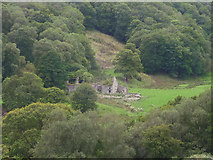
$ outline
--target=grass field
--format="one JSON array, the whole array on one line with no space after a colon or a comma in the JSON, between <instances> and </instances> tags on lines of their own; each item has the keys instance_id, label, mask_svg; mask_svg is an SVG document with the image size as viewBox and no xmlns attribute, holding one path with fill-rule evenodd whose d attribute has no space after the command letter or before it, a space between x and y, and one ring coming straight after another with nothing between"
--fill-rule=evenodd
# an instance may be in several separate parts
<instances>
[{"instance_id":1,"label":"grass field","mask_svg":"<svg viewBox=\"0 0 213 160\"><path fill-rule=\"evenodd\" d=\"M99 103L97 103L98 107L98 109L97 109L100 114L104 114L109 112L120 115L137 116L136 115L136 114L137 113L128 111L124 108L120 108L116 106L111 105L107 105Z\"/></svg>"},{"instance_id":2,"label":"grass field","mask_svg":"<svg viewBox=\"0 0 213 160\"><path fill-rule=\"evenodd\" d=\"M143 108L143 109L145 113L148 112L154 108L159 107L168 103L168 101L169 101L177 97L177 96L190 97L195 96L199 96L199 94L210 88L211 85L201 85L193 88L172 89L149 89L145 88L143 89L131 88L130 87L129 92L136 93L140 93L143 97L139 100L130 104L136 108Z\"/></svg>"},{"instance_id":3,"label":"grass field","mask_svg":"<svg viewBox=\"0 0 213 160\"><path fill-rule=\"evenodd\" d=\"M150 75L142 74L143 79L142 81L132 80L128 82L128 84L122 81L122 75L117 73L116 72L115 74L113 69L105 69L105 74L106 74L108 78L115 76L116 76L118 80L120 85L126 86L129 88L129 92L132 93L140 93L143 97L139 100L135 102L131 102L130 104L137 109L138 108L143 108L145 114L149 112L153 109L164 105L168 103L168 101L172 100L178 96L188 97L199 96L199 94L210 88L212 84L211 79L211 73L205 75L200 77L195 77L188 79L181 80L179 79L172 78L166 75ZM141 116L141 113L132 113L124 108L119 107L115 105L112 104L114 103L104 103L104 105L103 106L100 102L99 105L99 109L102 113L109 112L113 112L119 114L128 114L126 115L134 116L140 114Z\"/></svg>"},{"instance_id":4,"label":"grass field","mask_svg":"<svg viewBox=\"0 0 213 160\"><path fill-rule=\"evenodd\" d=\"M188 97L199 96L199 94L210 88L211 85L202 85L192 88L172 89L151 89L143 88L145 89L131 88L130 87L129 92L134 93L139 93L143 96L140 100L131 102L130 104L136 109L138 108L142 108L144 112L132 112L126 108L124 107L120 107L115 103L113 106L113 102L102 104L104 103L97 103L98 105L98 110L100 114L103 114L109 112L121 115L127 115L132 117L133 116L143 115L149 112L153 109L164 105L168 103L168 101L175 99L178 96Z\"/></svg>"}]
</instances>

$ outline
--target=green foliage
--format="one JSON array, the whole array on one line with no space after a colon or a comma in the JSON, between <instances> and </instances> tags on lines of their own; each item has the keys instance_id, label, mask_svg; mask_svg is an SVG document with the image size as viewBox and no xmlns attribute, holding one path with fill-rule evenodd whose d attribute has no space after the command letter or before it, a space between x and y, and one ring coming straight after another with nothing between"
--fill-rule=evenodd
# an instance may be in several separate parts
<instances>
[{"instance_id":1,"label":"green foliage","mask_svg":"<svg viewBox=\"0 0 213 160\"><path fill-rule=\"evenodd\" d=\"M30 22L35 21L41 23L50 22L51 20L51 18L49 18L53 15L51 14L49 9L40 9L42 10L37 10L31 11L33 10L28 10L29 17L28 18Z\"/></svg>"},{"instance_id":2,"label":"green foliage","mask_svg":"<svg viewBox=\"0 0 213 160\"><path fill-rule=\"evenodd\" d=\"M2 6L2 24L5 24L2 27L3 33L7 34L7 33L11 31L12 26L16 23L16 25L26 25L28 23L23 11L20 7L10 3L4 3Z\"/></svg>"},{"instance_id":3,"label":"green foliage","mask_svg":"<svg viewBox=\"0 0 213 160\"><path fill-rule=\"evenodd\" d=\"M83 78L83 82L87 82L88 83L92 82L93 78L94 79L93 75L88 72L84 72L83 75L82 80Z\"/></svg>"},{"instance_id":4,"label":"green foliage","mask_svg":"<svg viewBox=\"0 0 213 160\"><path fill-rule=\"evenodd\" d=\"M153 157L162 158L170 158L179 154L181 150L181 148L180 146L182 142L179 140L175 139L171 136L171 132L168 126L166 125L161 125L159 126L154 126L151 128L149 128L142 132L143 136L142 141L144 148L148 150L148 157L153 158Z\"/></svg>"},{"instance_id":5,"label":"green foliage","mask_svg":"<svg viewBox=\"0 0 213 160\"><path fill-rule=\"evenodd\" d=\"M32 52L33 48L33 44L37 36L36 28L35 27L23 26L22 26L17 29L15 29L8 33L8 37L10 41L16 43L18 49L19 47L20 51L20 53L23 57L24 55L27 61L28 60L32 62L33 60Z\"/></svg>"},{"instance_id":6,"label":"green foliage","mask_svg":"<svg viewBox=\"0 0 213 160\"><path fill-rule=\"evenodd\" d=\"M144 66L147 73L155 73L164 72L169 74L174 77L181 77L193 75L198 75L204 73L205 56L209 53L208 50L204 55L203 51L208 48L200 45L199 47L203 47L203 49L200 48L194 49L199 46L195 45L206 41L201 39L200 35L193 31L189 31L195 33L186 33L183 28L182 31L185 33L174 34L173 30L171 34L167 28L162 30L156 30L152 32L147 34L143 34L145 41L140 42L140 49L142 53L141 56L142 62ZM187 42L189 37L195 41ZM199 38L195 38L192 34L197 34L196 37L199 37ZM194 66L194 62L196 62L196 66ZM130 42L136 42L134 40ZM152 58L149 57L152 56Z\"/></svg>"},{"instance_id":7,"label":"green foliage","mask_svg":"<svg viewBox=\"0 0 213 160\"><path fill-rule=\"evenodd\" d=\"M181 119L180 118L181 125L185 127L188 126L187 130L181 129L179 131L179 133L186 135L182 137L182 140L185 144L186 149L188 147L193 149L187 151L192 154L200 153L199 148L203 148L207 150L208 152L212 153L211 149L209 149L213 146L211 145L211 141L208 141L208 139L210 135L210 133L208 129L210 126L210 120L212 115L211 106L211 92L212 91L208 90L207 91L200 95L196 100L190 99L189 99L177 106L177 111L179 112ZM204 138L204 137L208 137L208 138Z\"/></svg>"},{"instance_id":8,"label":"green foliage","mask_svg":"<svg viewBox=\"0 0 213 160\"><path fill-rule=\"evenodd\" d=\"M53 51L49 51L49 52L43 55L42 56L37 66L37 71L39 76L43 79L46 88L47 87L51 87L55 86L59 88L63 89L65 84L65 81L68 80L68 73L66 64L63 63L61 59L60 55Z\"/></svg>"},{"instance_id":9,"label":"green foliage","mask_svg":"<svg viewBox=\"0 0 213 160\"><path fill-rule=\"evenodd\" d=\"M65 17L68 19L64 21L67 25L67 28L68 26L70 32L80 33L84 33L84 31L85 27L83 26L84 18L83 14L76 8L74 8L71 6L67 6L65 7L64 7L61 14L62 14L64 18Z\"/></svg>"},{"instance_id":10,"label":"green foliage","mask_svg":"<svg viewBox=\"0 0 213 160\"><path fill-rule=\"evenodd\" d=\"M19 76L15 75L9 78L6 78L3 82L3 91L2 89L3 95L3 107L6 109L11 110L17 108L23 107L37 101L43 94L43 84L41 78L40 78L36 75L34 73L26 72L21 76Z\"/></svg>"},{"instance_id":11,"label":"green foliage","mask_svg":"<svg viewBox=\"0 0 213 160\"><path fill-rule=\"evenodd\" d=\"M130 147L134 148L135 152L135 154L134 158L145 158L147 154L147 150L145 150L143 145L142 142L142 136L143 138L142 132L144 129L144 128L141 122L136 123L133 127L130 127L129 132L129 136L127 140L127 144L128 143Z\"/></svg>"},{"instance_id":12,"label":"green foliage","mask_svg":"<svg viewBox=\"0 0 213 160\"><path fill-rule=\"evenodd\" d=\"M12 21L10 13L6 7L5 6L4 4L2 7L3 14L2 17L2 22L4 25L2 28L2 32L6 34L8 33L12 25Z\"/></svg>"},{"instance_id":13,"label":"green foliage","mask_svg":"<svg viewBox=\"0 0 213 160\"><path fill-rule=\"evenodd\" d=\"M115 4L111 3L96 3L95 2L94 7L96 11L96 17L97 21L96 28L100 31L107 34L112 35L113 35L113 34L115 30L116 22L115 17L115 13L113 9L113 5Z\"/></svg>"},{"instance_id":14,"label":"green foliage","mask_svg":"<svg viewBox=\"0 0 213 160\"><path fill-rule=\"evenodd\" d=\"M84 17L82 13L77 9L72 7L73 6L68 5L64 7L63 7L59 14L60 15L55 16L51 16L52 26L54 28L62 28L60 29L64 32L73 33L71 32L80 33L84 34L85 27L83 25Z\"/></svg>"},{"instance_id":15,"label":"green foliage","mask_svg":"<svg viewBox=\"0 0 213 160\"><path fill-rule=\"evenodd\" d=\"M45 88L44 91L44 95L41 99L40 97L40 102L45 103L64 103L68 101L66 95L64 91L59 89L60 88L54 87L50 87L52 88Z\"/></svg>"},{"instance_id":16,"label":"green foliage","mask_svg":"<svg viewBox=\"0 0 213 160\"><path fill-rule=\"evenodd\" d=\"M78 75L83 82L92 82L94 78L92 74L99 70L95 60L94 53L88 40L85 35L85 29L94 28L113 36L123 42L127 42L125 49L120 51L115 60L115 70L121 73L128 79L135 78L139 80L143 65L146 73L166 73L173 77L183 77L201 75L210 69L211 55L210 51L211 23L211 3L92 3L6 3L2 4L3 42L3 109L12 110L3 119L3 146L4 157L23 158L35 157L62 158L116 158L120 157L153 158L181 156L194 157L198 154L212 153L211 133L212 129L211 122L212 117L210 91L204 93L200 96L186 99L176 96L180 95L188 97L197 95L210 85L187 89L138 89L142 83L138 82L137 89L133 88L129 92L140 92L143 98L131 104L135 107L142 107L146 113L157 106L168 104L158 110L154 110L142 118L141 122L132 121L127 130L126 121L113 115L107 115L102 116L92 113L80 114L68 120L72 113L71 107L61 104L44 104L38 103L23 107L33 102L38 102L64 103L69 102L63 90L66 80L74 81ZM95 102L97 98L95 91L87 85L82 85L72 94L72 107L83 112L97 108ZM99 112L114 111L119 114L133 115L133 113L126 113L126 109L99 104ZM47 88L43 88L42 80L34 74L35 70L44 81ZM41 141L41 129L43 129ZM180 143L183 149L180 149ZM20 109L15 108L25 107Z\"/></svg>"},{"instance_id":17,"label":"green foliage","mask_svg":"<svg viewBox=\"0 0 213 160\"><path fill-rule=\"evenodd\" d=\"M74 117L68 121L64 120L65 121L55 121L47 130L43 130L40 142L36 145L34 152L34 157L39 158L83 158L81 154L86 155L88 156L86 157L92 157L92 152L93 154L98 139L97 135L97 131L95 130L95 126L88 117L81 115L77 115L79 116Z\"/></svg>"},{"instance_id":18,"label":"green foliage","mask_svg":"<svg viewBox=\"0 0 213 160\"><path fill-rule=\"evenodd\" d=\"M131 16L131 10L126 3L119 3L115 5L113 9L114 9L113 11L115 12L116 24L114 34L113 34L115 38L116 38L121 41L126 42L126 41L128 37L126 35L129 25L132 19Z\"/></svg>"},{"instance_id":19,"label":"green foliage","mask_svg":"<svg viewBox=\"0 0 213 160\"><path fill-rule=\"evenodd\" d=\"M140 54L140 50L136 49L136 48L135 44L131 43L126 43L125 48L126 49L128 49L135 53Z\"/></svg>"},{"instance_id":20,"label":"green foliage","mask_svg":"<svg viewBox=\"0 0 213 160\"><path fill-rule=\"evenodd\" d=\"M167 104L159 108L163 109L161 110L166 110L170 108L177 106L176 105L181 103L184 97L180 96L177 96L174 100L170 100ZM195 96L191 98L197 97Z\"/></svg>"},{"instance_id":21,"label":"green foliage","mask_svg":"<svg viewBox=\"0 0 213 160\"><path fill-rule=\"evenodd\" d=\"M46 52L54 48L61 55L63 60L69 63L77 63L84 66L90 73L97 69L94 56L88 44L87 39L83 36L85 28L84 25L88 28L94 28L106 33L114 36L119 40L126 42L127 41L135 44L141 50L140 57L147 73L155 73L164 72L169 74L174 77L182 77L202 74L210 69L210 9L210 5L205 3L180 3L123 3L73 3L68 5L55 3L31 4L19 4L5 3L3 6L3 32L8 35L10 42L16 43L21 52L21 55L32 62L34 57L38 61L40 56L36 53L32 58L32 45L35 54L39 49L35 39L41 40L45 38L55 41L59 40L61 42L54 42L45 49L40 48L40 53Z\"/></svg>"},{"instance_id":22,"label":"green foliage","mask_svg":"<svg viewBox=\"0 0 213 160\"><path fill-rule=\"evenodd\" d=\"M85 17L84 22L85 23L83 23L86 28L90 29L94 28L96 23L97 23L96 18L96 11L90 3L89 2L87 3L76 3L76 6L81 12L84 16Z\"/></svg>"},{"instance_id":23,"label":"green foliage","mask_svg":"<svg viewBox=\"0 0 213 160\"><path fill-rule=\"evenodd\" d=\"M3 29L6 35L6 43L9 43L6 47L4 51L5 68L3 69L5 78L10 76L17 72L21 74L26 71L34 72L33 65L34 64L37 71L44 81L46 86L49 87L55 86L60 88L64 88L64 84L67 79L67 72L73 72L77 71L72 69L73 64L77 64L89 72L84 74L84 80L90 82L93 78L92 71L98 69L94 56L94 52L84 34L85 27L83 26L84 20L83 14L76 8L72 7L72 5L65 5L42 3L44 4L37 3L33 4L29 3L11 4L13 3L5 3L3 7L3 13L6 17L2 21L6 24ZM10 42L15 43L17 47L20 51L20 55L25 56L20 59L18 56L18 51L13 53L9 50L9 46ZM44 68L44 62L49 60L49 69L54 72L48 75ZM54 61L48 52L55 52L58 54ZM59 64L55 69L50 67L54 63ZM28 62L24 62L24 57L26 60L32 62L32 64ZM11 58L11 54L17 54ZM57 79L54 82L53 77ZM61 59L57 58L59 55ZM20 67L20 70L16 69ZM59 71L63 69L63 72ZM72 34L77 33L79 34Z\"/></svg>"},{"instance_id":24,"label":"green foliage","mask_svg":"<svg viewBox=\"0 0 213 160\"><path fill-rule=\"evenodd\" d=\"M186 158L186 159L190 159L188 158L193 159L193 158L196 159L212 159L213 157L211 154L207 153L203 153L201 154L194 154Z\"/></svg>"},{"instance_id":25,"label":"green foliage","mask_svg":"<svg viewBox=\"0 0 213 160\"><path fill-rule=\"evenodd\" d=\"M185 13L186 9L183 8L184 12L181 11L182 14L176 13L174 9L169 5L162 3L144 3L144 5L138 5L134 3L130 3L130 8L134 8L133 13L136 17L130 25L128 34L130 37L128 41L129 42L136 44L136 46L140 48L141 52L141 59L145 69L146 73L159 73L164 72L174 77L184 77L194 75L199 75L204 73L208 69L210 56L209 43L209 38L205 32L191 17L195 18L199 17L199 15L194 4L186 3L180 3L181 8L183 7L190 8L190 13ZM174 3L172 6L177 8L177 3ZM208 25L208 22L205 23Z\"/></svg>"},{"instance_id":26,"label":"green foliage","mask_svg":"<svg viewBox=\"0 0 213 160\"><path fill-rule=\"evenodd\" d=\"M16 74L19 75L24 73L25 72L35 72L35 66L31 63L28 61L26 61L24 56L20 56L20 50L17 48L15 43L8 42L7 37L8 36L3 35L3 40L0 42L3 42L4 45L2 45L2 72L3 80L7 77L9 77Z\"/></svg>"},{"instance_id":27,"label":"green foliage","mask_svg":"<svg viewBox=\"0 0 213 160\"><path fill-rule=\"evenodd\" d=\"M89 110L93 110L97 107L95 103L95 102L97 99L96 91L88 84L81 84L76 90L72 96L71 100L72 106L75 109L79 109L82 113L87 111Z\"/></svg>"},{"instance_id":28,"label":"green foliage","mask_svg":"<svg viewBox=\"0 0 213 160\"><path fill-rule=\"evenodd\" d=\"M129 136L127 130L126 131L127 127L125 124L125 120L120 117L116 116L112 113L110 114L106 114L102 117L97 120L98 119L94 118L93 121L97 122L100 127L100 129L98 130L100 138L98 143L97 146L96 156L100 158L131 158L135 155L135 151L134 150L127 142L127 140Z\"/></svg>"},{"instance_id":29,"label":"green foliage","mask_svg":"<svg viewBox=\"0 0 213 160\"><path fill-rule=\"evenodd\" d=\"M84 35L76 34L77 33L74 33L70 34L66 34L66 35L63 42L56 40L42 39L36 42L35 41L33 55L34 55L35 61L36 66L38 66L38 63L41 63L41 59L46 53L51 52L57 52L60 56L62 63L67 66L67 71L71 72L75 72L80 69L83 69L90 72L98 69L94 56L94 52L91 47L89 43L89 42Z\"/></svg>"},{"instance_id":30,"label":"green foliage","mask_svg":"<svg viewBox=\"0 0 213 160\"><path fill-rule=\"evenodd\" d=\"M69 19L65 17L61 16L56 16L52 17L52 23L53 21L52 26L53 27L61 28L63 32L65 32L69 33L70 32L69 27L70 23L69 25Z\"/></svg>"},{"instance_id":31,"label":"green foliage","mask_svg":"<svg viewBox=\"0 0 213 160\"><path fill-rule=\"evenodd\" d=\"M16 44L14 43L7 43L3 45L2 52L2 65L3 69L2 67L3 72L2 74L3 78L10 77L10 76L15 74L19 68L21 64L22 60L23 57L20 57L20 51L17 47L16 49Z\"/></svg>"},{"instance_id":32,"label":"green foliage","mask_svg":"<svg viewBox=\"0 0 213 160\"><path fill-rule=\"evenodd\" d=\"M78 77L79 77L79 81L82 82L88 82L86 83L92 82L93 78L94 78L93 75L86 71L84 70L86 69L79 69L78 72L77 70L75 75Z\"/></svg>"},{"instance_id":33,"label":"green foliage","mask_svg":"<svg viewBox=\"0 0 213 160\"><path fill-rule=\"evenodd\" d=\"M68 57L69 56L63 55L71 59L76 60L74 61L84 66L89 71L93 70L97 70L97 65L94 56L95 54L91 47L91 46L86 36L74 33L65 36L64 41L70 44L72 44L72 52L71 50L72 55Z\"/></svg>"},{"instance_id":34,"label":"green foliage","mask_svg":"<svg viewBox=\"0 0 213 160\"><path fill-rule=\"evenodd\" d=\"M138 78L139 74L137 73L140 72L143 70L143 67L141 63L140 58L138 54L137 50L134 45L135 44L130 44L126 47L129 48L133 47L133 50L129 49L124 49L119 52L116 56L115 61L114 59L115 68L115 72L119 72L123 74L124 75L126 79Z\"/></svg>"},{"instance_id":35,"label":"green foliage","mask_svg":"<svg viewBox=\"0 0 213 160\"><path fill-rule=\"evenodd\" d=\"M66 33L61 30L63 29L59 28L49 28L47 29L41 33L40 32L40 37L41 39L45 38L55 41L53 40L58 40L63 41L63 39Z\"/></svg>"},{"instance_id":36,"label":"green foliage","mask_svg":"<svg viewBox=\"0 0 213 160\"><path fill-rule=\"evenodd\" d=\"M54 46L53 40L52 42L51 40L44 38L46 39L42 39L40 40L35 42L33 48L33 53L34 61L35 65L37 65L42 55L43 55L51 50L53 50Z\"/></svg>"},{"instance_id":37,"label":"green foliage","mask_svg":"<svg viewBox=\"0 0 213 160\"><path fill-rule=\"evenodd\" d=\"M36 71L36 69L33 63L31 63L28 61L26 62L22 65L18 71L18 75L23 75L24 72L30 72L35 73Z\"/></svg>"},{"instance_id":38,"label":"green foliage","mask_svg":"<svg viewBox=\"0 0 213 160\"><path fill-rule=\"evenodd\" d=\"M180 104L178 104L174 107L162 110L158 109L154 110L148 114L143 118L143 122L138 123L131 132L133 136L139 135L139 138L143 138L143 135L140 135L140 132L144 131L148 128L153 127L150 131L150 137L151 133L155 133L158 129L153 126L160 126L164 124L168 125L170 130L170 135L175 139L182 141L181 147L183 148L179 156L183 157L188 156L194 154L201 153L206 151L211 153L210 149L212 146L210 141L208 141L209 136L211 135L208 129L210 126L210 116L212 113L210 110L211 107L210 102L210 90L203 93L195 100L191 98L180 101ZM132 146L138 147L137 143ZM149 144L147 140L147 145ZM174 152L173 156L174 154L178 152ZM167 137L169 136L164 136ZM154 145L154 140L153 143Z\"/></svg>"},{"instance_id":39,"label":"green foliage","mask_svg":"<svg viewBox=\"0 0 213 160\"><path fill-rule=\"evenodd\" d=\"M48 126L50 126L43 130L41 138L39 142L36 146L34 150L34 157L36 158L40 157L45 158L98 158L115 158L120 157L131 158L134 154L134 150L126 144L125 140L127 135L125 131L125 126L122 119L118 118L113 115L105 115L104 117L100 117L97 113L93 112L86 112L88 113L75 115L69 120L52 121Z\"/></svg>"},{"instance_id":40,"label":"green foliage","mask_svg":"<svg viewBox=\"0 0 213 160\"><path fill-rule=\"evenodd\" d=\"M3 144L5 145L5 149L8 149L7 154L6 156L3 152L3 157L6 158L11 157L27 158L32 157L32 153L30 149L34 148L40 138L41 134L41 130L45 122L48 119L50 112L57 108L61 108L65 112L68 117L72 115L74 112L70 107L64 104L50 104L34 103L26 107L20 109L16 109L8 113L3 119L3 123L2 127L3 131Z\"/></svg>"},{"instance_id":41,"label":"green foliage","mask_svg":"<svg viewBox=\"0 0 213 160\"><path fill-rule=\"evenodd\" d=\"M132 19L131 10L127 4L125 3L115 3L117 4L111 3L96 3L95 2L94 7L96 11L96 21L95 25L97 29L104 33L115 36L118 40L125 42L126 41L128 37L126 35L129 25Z\"/></svg>"}]
</instances>

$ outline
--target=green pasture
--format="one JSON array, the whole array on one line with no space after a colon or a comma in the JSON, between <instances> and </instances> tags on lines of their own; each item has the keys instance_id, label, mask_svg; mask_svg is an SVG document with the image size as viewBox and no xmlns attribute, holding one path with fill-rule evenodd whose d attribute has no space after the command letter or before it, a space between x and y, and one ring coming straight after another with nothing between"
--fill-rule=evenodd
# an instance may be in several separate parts
<instances>
[{"instance_id":1,"label":"green pasture","mask_svg":"<svg viewBox=\"0 0 213 160\"><path fill-rule=\"evenodd\" d=\"M190 97L195 96L199 96L199 94L210 88L211 85L203 85L197 86L193 88L182 88L185 87L189 86L187 85L181 85L180 88L176 89L150 89L146 88L142 89L140 88L129 88L129 92L132 93L140 93L143 97L139 100L130 104L136 108L143 108L144 112L148 112L154 108L162 106L168 103L168 101L169 101L177 97L177 96Z\"/></svg>"},{"instance_id":2,"label":"green pasture","mask_svg":"<svg viewBox=\"0 0 213 160\"><path fill-rule=\"evenodd\" d=\"M124 107L124 108L117 107L116 105L109 104L105 104L97 103L98 107L97 111L101 114L110 113L108 112L114 113L119 115L136 116L145 114L149 112L153 109L164 105L168 103L168 101L175 99L178 96L188 97L199 96L199 94L210 88L211 85L203 85L197 86L193 88L182 88L185 87L189 86L187 85L180 85L181 88L175 89L155 89L143 88L145 89L137 88L129 88L129 92L132 93L139 93L143 96L140 100L131 102L130 104L137 109L137 108L141 108L145 111L143 112L132 112L128 110Z\"/></svg>"},{"instance_id":3,"label":"green pasture","mask_svg":"<svg viewBox=\"0 0 213 160\"><path fill-rule=\"evenodd\" d=\"M125 109L126 108L121 108L116 106L101 104L102 103L97 103L98 107L97 110L99 113L100 114L110 113L109 112L120 115L122 115L135 116L136 114L135 112L131 112Z\"/></svg>"},{"instance_id":4,"label":"green pasture","mask_svg":"<svg viewBox=\"0 0 213 160\"><path fill-rule=\"evenodd\" d=\"M193 77L186 79L178 79L172 78L166 75L154 75L150 76L150 75L143 74L143 81L132 80L126 83L121 80L122 74L114 73L114 69L105 69L104 71L108 78L116 76L118 80L120 85L127 86L130 93L140 93L142 97L140 100L129 103L136 109L141 107L144 111L143 114L149 112L153 109L164 105L168 103L168 101L175 99L178 96L188 97L199 96L199 94L210 88L212 83L211 81L212 75L210 72L205 75L197 77ZM124 108L117 107L116 105L108 104L104 104L98 103L98 109L100 113L112 112L118 114L123 114L131 116L135 116L143 113L134 112L133 113Z\"/></svg>"}]
</instances>

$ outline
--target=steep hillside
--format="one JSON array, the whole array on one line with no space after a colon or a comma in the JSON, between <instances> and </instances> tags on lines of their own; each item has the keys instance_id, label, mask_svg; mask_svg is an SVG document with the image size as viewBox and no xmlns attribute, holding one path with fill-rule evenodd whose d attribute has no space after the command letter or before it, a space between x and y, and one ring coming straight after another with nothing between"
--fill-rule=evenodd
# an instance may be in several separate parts
<instances>
[{"instance_id":1,"label":"steep hillside","mask_svg":"<svg viewBox=\"0 0 213 160\"><path fill-rule=\"evenodd\" d=\"M99 64L101 68L113 68L112 62L115 57L115 56L120 50L124 48L124 44L121 43L111 36L108 35L100 32L98 31L87 31L86 34L87 38L90 40L92 47L94 50L96 54L95 56L98 64Z\"/></svg>"}]
</instances>

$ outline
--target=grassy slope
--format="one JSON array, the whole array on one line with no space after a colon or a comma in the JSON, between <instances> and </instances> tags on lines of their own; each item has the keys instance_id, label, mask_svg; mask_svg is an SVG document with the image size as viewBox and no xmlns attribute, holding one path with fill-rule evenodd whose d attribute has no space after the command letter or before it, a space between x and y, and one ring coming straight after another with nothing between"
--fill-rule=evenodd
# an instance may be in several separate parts
<instances>
[{"instance_id":1,"label":"grassy slope","mask_svg":"<svg viewBox=\"0 0 213 160\"><path fill-rule=\"evenodd\" d=\"M199 94L203 92L207 89L210 88L210 85L201 85L193 88L172 89L153 89L143 88L145 89L131 88L130 87L129 92L138 93L142 93L140 94L144 97L139 100L140 101L132 102L132 106L133 106L136 108L142 107L145 112L148 112L154 108L159 107L168 103L169 100L171 100L180 95L180 96L189 97L195 96L199 96Z\"/></svg>"},{"instance_id":2,"label":"grassy slope","mask_svg":"<svg viewBox=\"0 0 213 160\"><path fill-rule=\"evenodd\" d=\"M153 109L157 107L159 107L166 104L171 100L175 98L180 95L180 96L187 97L199 96L199 94L210 88L211 84L199 85L191 87L188 87L196 82L194 80L190 82L192 83L184 83L173 88L160 88L162 89L151 88L129 87L129 92L134 93L139 93L143 96L140 100L131 102L130 104L137 109L138 108L143 108L144 112L142 114L149 112ZM111 102L103 102L98 103L99 107L99 111L102 113L111 112L118 114L122 114L121 115L126 113L128 116L132 116L141 115L141 113L136 112L132 113L127 109L128 108L117 106L115 101L114 103L112 99Z\"/></svg>"},{"instance_id":3,"label":"grassy slope","mask_svg":"<svg viewBox=\"0 0 213 160\"><path fill-rule=\"evenodd\" d=\"M140 101L132 102L130 104L136 108L142 107L145 112L146 113L150 111L154 108L167 104L168 101L173 99L179 95L181 96L188 97L197 96L211 86L211 73L205 76L199 77L194 77L190 79L182 80L172 78L166 75L158 74L160 75L150 75L142 74L142 81L140 82L136 80L132 80L128 82L128 84L124 83L122 79L122 74L114 73L112 62L115 56L124 45L115 40L114 38L108 35L101 33L97 31L87 31L87 36L91 43L92 47L96 53L96 58L99 65L103 68L107 78L111 80L113 76L116 76L120 84L129 88L129 92L140 93L144 97L139 100ZM108 112L112 112L118 114L131 116L135 116L142 113L134 112L135 113L130 112L128 108L124 107L121 107L122 103L118 104L115 100L102 101L98 101L98 111L102 114Z\"/></svg>"},{"instance_id":4,"label":"grassy slope","mask_svg":"<svg viewBox=\"0 0 213 160\"><path fill-rule=\"evenodd\" d=\"M116 106L112 105L108 105L100 103L97 103L98 107L98 109L97 109L100 114L104 114L108 112L110 112L120 115L136 116L137 114L134 112L128 111L128 110L124 108L120 108Z\"/></svg>"},{"instance_id":5,"label":"grassy slope","mask_svg":"<svg viewBox=\"0 0 213 160\"><path fill-rule=\"evenodd\" d=\"M101 67L102 68L113 68L112 61L115 57L115 56L120 50L124 48L124 44L123 44L119 42L114 38L113 37L97 31L87 31L86 34L87 38L90 40L92 47L96 53L95 57L96 57L97 62Z\"/></svg>"},{"instance_id":6,"label":"grassy slope","mask_svg":"<svg viewBox=\"0 0 213 160\"><path fill-rule=\"evenodd\" d=\"M127 84L122 81L119 77L121 77L121 74L114 73L112 69L108 69L104 72L110 77L116 76L119 81L119 85L120 84L127 86L128 86L130 94L131 93L139 93L143 96L140 100L135 102L131 102L131 105L137 109L138 108L143 108L144 112L145 113L149 112L153 109L157 107L159 107L166 104L171 100L177 97L178 96L189 97L198 96L198 95L211 87L211 75L210 73L204 76L200 77L195 77L188 79L184 80L180 80L172 78L166 75L150 75L142 74L143 79L141 82L136 80L132 80ZM129 110L125 108L121 108L117 109L118 107L114 104L113 106L113 102L109 103L103 103L106 105L102 106L99 104L101 106L99 110L104 110L101 112L112 112L117 113L124 114L125 110L127 113L127 115L132 116L140 115L142 113L135 113L129 114ZM111 109L104 109L105 107Z\"/></svg>"}]
</instances>

